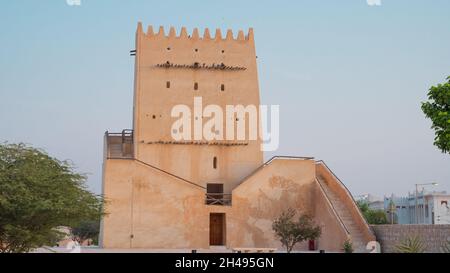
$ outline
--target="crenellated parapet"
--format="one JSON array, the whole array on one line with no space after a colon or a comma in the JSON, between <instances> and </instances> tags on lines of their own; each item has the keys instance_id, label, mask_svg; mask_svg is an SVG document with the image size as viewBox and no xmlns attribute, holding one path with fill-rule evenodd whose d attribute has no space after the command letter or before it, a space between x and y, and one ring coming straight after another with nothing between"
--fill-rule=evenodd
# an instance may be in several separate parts
<instances>
[{"instance_id":1,"label":"crenellated parapet","mask_svg":"<svg viewBox=\"0 0 450 273\"><path fill-rule=\"evenodd\" d=\"M146 33L143 29L142 23L138 23L138 35L142 35L148 38L163 39L178 39L212 41L239 41L243 42L248 41L254 41L254 35L253 28L249 29L246 35L245 35L243 30L239 30L236 37L231 29L228 29L224 36L221 29L216 29L214 37L211 34L209 28L205 28L201 36L198 28L194 28L191 34L188 33L186 27L182 27L178 34L174 27L170 27L169 32L168 30L167 35L164 27L160 26L157 33L152 26L148 26Z\"/></svg>"}]
</instances>

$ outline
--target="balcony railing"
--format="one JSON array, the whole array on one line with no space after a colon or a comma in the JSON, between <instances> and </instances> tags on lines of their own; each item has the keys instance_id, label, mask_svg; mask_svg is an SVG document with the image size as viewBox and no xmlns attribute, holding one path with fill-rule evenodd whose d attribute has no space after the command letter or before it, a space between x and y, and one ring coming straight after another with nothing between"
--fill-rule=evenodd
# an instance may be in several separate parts
<instances>
[{"instance_id":1,"label":"balcony railing","mask_svg":"<svg viewBox=\"0 0 450 273\"><path fill-rule=\"evenodd\" d=\"M134 135L133 130L124 130L120 133L112 133L106 132L105 134L106 148L107 158L118 159L130 159L134 158Z\"/></svg>"},{"instance_id":2,"label":"balcony railing","mask_svg":"<svg viewBox=\"0 0 450 273\"><path fill-rule=\"evenodd\" d=\"M232 194L214 193L207 193L206 196L206 205L228 206L231 206L232 202Z\"/></svg>"}]
</instances>

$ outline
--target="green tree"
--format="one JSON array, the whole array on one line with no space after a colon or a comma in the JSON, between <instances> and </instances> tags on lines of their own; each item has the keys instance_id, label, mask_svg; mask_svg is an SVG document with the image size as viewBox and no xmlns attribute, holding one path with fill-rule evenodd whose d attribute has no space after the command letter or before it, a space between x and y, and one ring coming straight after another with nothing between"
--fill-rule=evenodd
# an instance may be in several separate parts
<instances>
[{"instance_id":1,"label":"green tree","mask_svg":"<svg viewBox=\"0 0 450 273\"><path fill-rule=\"evenodd\" d=\"M100 228L100 221L83 221L78 225L72 228L71 232L72 234L73 239L79 243L80 245L87 240L92 240L93 244L98 244L98 239Z\"/></svg>"},{"instance_id":2,"label":"green tree","mask_svg":"<svg viewBox=\"0 0 450 273\"><path fill-rule=\"evenodd\" d=\"M11 252L15 253L26 252L44 246L52 246L65 235L58 231L58 227L73 227L78 225L83 221L101 219L103 203L102 197L93 194L86 189L85 183L86 177L75 172L71 164L66 161L60 161L51 157L43 151L23 144L0 144L0 252Z\"/></svg>"},{"instance_id":3,"label":"green tree","mask_svg":"<svg viewBox=\"0 0 450 273\"><path fill-rule=\"evenodd\" d=\"M368 223L368 224L375 225L383 225L388 224L387 216L384 210L374 210L370 208L367 202L363 201L358 201L357 204L364 217Z\"/></svg>"},{"instance_id":4,"label":"green tree","mask_svg":"<svg viewBox=\"0 0 450 273\"><path fill-rule=\"evenodd\" d=\"M296 213L294 209L289 209L282 213L278 218L274 220L272 227L276 235L280 240L282 244L286 249L289 254L293 249L296 244L308 240L315 240L321 236L321 227L314 225L311 217L306 215L301 215L296 222L294 219Z\"/></svg>"},{"instance_id":5,"label":"green tree","mask_svg":"<svg viewBox=\"0 0 450 273\"><path fill-rule=\"evenodd\" d=\"M352 244L351 240L346 240L344 243L343 247L344 253L352 253L354 252L353 243Z\"/></svg>"},{"instance_id":6,"label":"green tree","mask_svg":"<svg viewBox=\"0 0 450 273\"><path fill-rule=\"evenodd\" d=\"M425 114L427 118L431 119L432 123L432 127L435 131L435 140L434 145L438 147L443 153L450 153L450 76L449 76L446 83L431 87L428 94L428 101L422 103L422 109Z\"/></svg>"}]
</instances>

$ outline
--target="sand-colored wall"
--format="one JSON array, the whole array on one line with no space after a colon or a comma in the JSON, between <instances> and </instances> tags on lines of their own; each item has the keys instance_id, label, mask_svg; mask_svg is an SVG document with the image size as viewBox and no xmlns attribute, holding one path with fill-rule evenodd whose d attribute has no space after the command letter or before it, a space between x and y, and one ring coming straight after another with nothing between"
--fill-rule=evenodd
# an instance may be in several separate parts
<instances>
[{"instance_id":1,"label":"sand-colored wall","mask_svg":"<svg viewBox=\"0 0 450 273\"><path fill-rule=\"evenodd\" d=\"M335 217L331 208L327 205L315 179L315 162L311 160L285 159L276 159L247 180L233 191L233 214L230 220L230 229L233 229L233 235L229 239L229 245L244 247L275 247L279 249L283 249L278 240L274 236L272 229L273 220L289 208L294 208L298 213L311 215L317 224L321 226L323 233L318 242L319 248L331 251L340 251L342 244L347 237L345 232ZM297 246L295 250L308 250L307 242Z\"/></svg>"},{"instance_id":2,"label":"sand-colored wall","mask_svg":"<svg viewBox=\"0 0 450 273\"><path fill-rule=\"evenodd\" d=\"M244 247L272 247L283 249L272 230L272 221L288 208L294 208L300 213L308 214L314 217L315 221L323 227L323 234L319 242L319 248L331 251L339 251L345 236L332 211L326 204L315 180L315 163L311 160L298 160L276 159L249 178L233 191L233 206L205 206L205 190L187 183L133 160L106 160L105 194L109 201L107 208L108 215L103 222L103 248L144 248L167 249L209 249L209 213L226 213L226 244L227 248ZM296 250L307 250L307 243L298 246Z\"/></svg>"},{"instance_id":3,"label":"sand-colored wall","mask_svg":"<svg viewBox=\"0 0 450 273\"><path fill-rule=\"evenodd\" d=\"M179 145L154 143L160 141L173 142L171 126L178 119L171 117L172 107L180 104L189 106L192 112L192 130L194 126L194 118L202 119L203 115L197 116L193 113L194 97L202 97L204 107L211 104L218 105L225 111L227 105L254 105L258 108L260 103L255 48L252 31L245 37L241 31L239 38L228 35L219 31L211 35L190 33L174 29L168 30L160 29L155 31L151 28L145 32L140 24L136 36L136 55L134 109L135 148L136 158L187 179L197 181L201 184L214 183L225 184L225 191L230 193L239 181L263 163L263 155L260 149L260 141L244 141L249 144L245 146L228 146L212 145L212 141L206 145ZM191 65L195 63L210 65L223 63L228 66L245 67L245 70L192 69L188 68L162 68L155 65L167 63L182 65ZM213 169L213 158L218 157L218 169ZM198 83L198 90L194 90L194 83ZM225 91L221 91L221 84L225 84ZM207 122L210 118L204 118L203 123ZM170 88L165 87L169 80Z\"/></svg>"},{"instance_id":4,"label":"sand-colored wall","mask_svg":"<svg viewBox=\"0 0 450 273\"><path fill-rule=\"evenodd\" d=\"M337 252L342 252L343 246L345 241L349 239L349 235L342 224L340 222L332 206L328 201L326 196L318 184L316 184L314 196L314 200L315 218L317 222L322 228L322 234L318 243L318 248L330 251Z\"/></svg>"},{"instance_id":5,"label":"sand-colored wall","mask_svg":"<svg viewBox=\"0 0 450 273\"><path fill-rule=\"evenodd\" d=\"M107 210L108 215L103 220L103 247L108 248L181 248L208 247L210 237L198 235L208 233L209 223L204 212L204 190L158 171L132 160L107 160L105 171L105 179L104 194L108 201Z\"/></svg>"},{"instance_id":6,"label":"sand-colored wall","mask_svg":"<svg viewBox=\"0 0 450 273\"><path fill-rule=\"evenodd\" d=\"M108 201L107 208L108 215L102 221L101 238L104 248L209 248L209 225L210 213L226 213L226 246L231 247L281 247L272 230L272 221L290 206L300 213L309 214L325 225L323 238L327 241L321 244L332 250L342 241L342 230L329 207L324 203L322 193L317 189L315 161L311 160L289 159L276 159L244 181L246 177L263 164L263 158L260 140L247 140L245 145L235 146L240 141L197 143L173 143L171 126L178 119L170 117L173 106L181 104L186 105L193 111L194 97L202 97L204 107L212 103L225 109L227 105L252 105L259 107L260 102L254 39L252 29L245 37L243 32L234 35L228 31L226 35L219 30L211 36L208 29L202 36L195 30L189 35L184 28L177 34L175 28L165 32L161 27L157 34L150 27L145 33L140 23L136 35L136 53L133 128L134 132L134 159L122 160L105 158L104 166L103 187L104 194ZM224 184L225 193L233 193L231 207L205 206L205 188L208 183ZM242 67L246 69L221 69L166 68L157 66L166 62L181 65L205 64L209 66L223 63L227 66ZM198 116L191 113L193 129L195 118L202 119L202 115ZM216 156L218 161L217 168L213 168L213 161ZM231 118L235 125L244 120ZM195 181L199 186L190 184L183 180ZM297 249L307 249L305 243ZM194 90L194 83L198 83L198 90ZM221 84L225 84L225 90L221 91ZM169 80L170 88L165 87Z\"/></svg>"},{"instance_id":7,"label":"sand-colored wall","mask_svg":"<svg viewBox=\"0 0 450 273\"><path fill-rule=\"evenodd\" d=\"M231 215L229 221L230 225L229 229L233 230L228 242L229 246L248 247L273 247L282 249L282 246L274 236L272 229L273 220L280 215L282 211L293 208L302 213L312 215L314 212L313 208L314 176L314 165L312 161L283 160L274 160L273 162L262 169L255 174L233 191L233 215ZM303 249L307 246L303 244L298 249Z\"/></svg>"},{"instance_id":8,"label":"sand-colored wall","mask_svg":"<svg viewBox=\"0 0 450 273\"><path fill-rule=\"evenodd\" d=\"M134 161L130 160L105 160L103 167L103 193L106 202L105 211L108 214L102 219L101 226L101 235L100 242L104 248L131 248L131 233L132 221L131 212L132 208L131 206L132 202L131 187L133 178L132 174L134 170Z\"/></svg>"}]
</instances>

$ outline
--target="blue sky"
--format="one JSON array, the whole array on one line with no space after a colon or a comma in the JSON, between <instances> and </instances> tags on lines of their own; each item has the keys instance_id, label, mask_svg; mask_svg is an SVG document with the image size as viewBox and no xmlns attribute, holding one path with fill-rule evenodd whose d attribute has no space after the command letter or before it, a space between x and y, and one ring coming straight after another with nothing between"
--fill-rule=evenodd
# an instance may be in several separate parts
<instances>
[{"instance_id":1,"label":"blue sky","mask_svg":"<svg viewBox=\"0 0 450 273\"><path fill-rule=\"evenodd\" d=\"M25 142L44 149L60 159L71 159L80 172L89 174L89 187L100 193L103 135L106 130L115 131L132 127L133 58L127 52L134 48L134 35L137 23L181 27L248 29L254 27L258 58L262 103L279 104L281 109L281 143L278 152L267 154L309 156L325 160L355 195L369 193L381 196L393 193L404 194L413 189L415 183L440 182L436 189L450 191L450 156L441 154L432 144L434 135L420 109L420 102L425 100L428 87L443 81L450 73L450 1L382 0L382 6L368 6L365 0L329 1L201 1L81 0L82 6L68 6L65 0L13 0L1 2L0 14L0 141Z\"/></svg>"}]
</instances>

